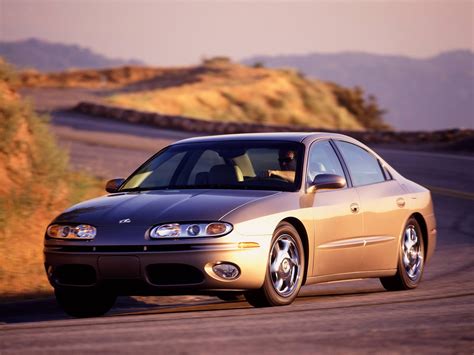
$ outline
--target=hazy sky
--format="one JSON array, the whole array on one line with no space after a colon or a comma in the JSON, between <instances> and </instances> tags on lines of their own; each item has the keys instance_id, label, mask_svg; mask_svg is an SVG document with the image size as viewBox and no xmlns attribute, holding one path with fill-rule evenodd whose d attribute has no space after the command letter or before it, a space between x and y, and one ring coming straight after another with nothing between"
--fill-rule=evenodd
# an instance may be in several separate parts
<instances>
[{"instance_id":1,"label":"hazy sky","mask_svg":"<svg viewBox=\"0 0 474 355\"><path fill-rule=\"evenodd\" d=\"M137 58L154 65L176 65L197 63L204 57L219 55L229 56L236 60L258 54L281 54L319 52L336 52L353 50L384 54L398 54L419 57L427 57L445 50L464 48L474 49L474 0L433 0L311 1L209 1L55 0L0 0L0 39L13 40L36 37L52 41L83 45L110 57Z\"/></svg>"}]
</instances>

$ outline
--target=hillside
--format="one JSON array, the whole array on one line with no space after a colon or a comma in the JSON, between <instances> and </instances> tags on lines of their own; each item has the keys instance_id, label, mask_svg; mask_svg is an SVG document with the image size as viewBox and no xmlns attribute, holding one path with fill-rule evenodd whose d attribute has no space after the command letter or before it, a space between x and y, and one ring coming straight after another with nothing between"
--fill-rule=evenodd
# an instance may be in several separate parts
<instances>
[{"instance_id":1,"label":"hillside","mask_svg":"<svg viewBox=\"0 0 474 355\"><path fill-rule=\"evenodd\" d=\"M0 42L0 55L18 68L29 68L44 71L60 71L75 68L99 68L114 67L126 65L139 65L144 64L140 61L136 60L131 60L111 59L85 48L75 45L68 45L50 42L38 39L32 38L26 40L10 42Z\"/></svg>"},{"instance_id":2,"label":"hillside","mask_svg":"<svg viewBox=\"0 0 474 355\"><path fill-rule=\"evenodd\" d=\"M15 89L16 83L15 73L0 59L0 182L0 248L2 261L0 268L1 298L23 294L37 293L50 290L44 272L42 257L42 247L44 231L51 219L68 205L81 199L98 193L96 181L80 174L69 172L67 155L59 150L49 130L46 118L37 116L28 104L23 101Z\"/></svg>"},{"instance_id":3,"label":"hillside","mask_svg":"<svg viewBox=\"0 0 474 355\"><path fill-rule=\"evenodd\" d=\"M250 64L259 63L272 68L289 67L296 68L308 76L334 82L351 87L358 85L364 88L366 92L376 94L381 106L387 109L386 121L394 127L401 130L431 130L460 127L474 128L474 53L467 50L461 50L442 53L430 58L420 59L398 56L390 56L351 52L332 54L318 54L270 56L258 56L246 59L242 63Z\"/></svg>"},{"instance_id":4,"label":"hillside","mask_svg":"<svg viewBox=\"0 0 474 355\"><path fill-rule=\"evenodd\" d=\"M387 128L381 119L383 112L377 105L375 98L364 99L364 93L359 89L345 88L333 83L328 83L316 80L308 80L295 70L276 70L264 68L250 67L232 63L224 57L205 61L201 66L177 68L126 67L103 70L80 70L61 73L46 74L25 72L21 78L23 87L35 87L94 88L106 102L118 106L173 115L178 115L210 120L249 122L280 124L294 124L319 128L357 130Z\"/></svg>"}]
</instances>

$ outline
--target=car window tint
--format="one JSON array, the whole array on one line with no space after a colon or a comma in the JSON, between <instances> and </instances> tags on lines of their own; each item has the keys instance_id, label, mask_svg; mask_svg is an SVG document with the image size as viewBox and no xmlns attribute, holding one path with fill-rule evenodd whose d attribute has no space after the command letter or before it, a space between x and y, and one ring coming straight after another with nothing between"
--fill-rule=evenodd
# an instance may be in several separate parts
<instances>
[{"instance_id":1,"label":"car window tint","mask_svg":"<svg viewBox=\"0 0 474 355\"><path fill-rule=\"evenodd\" d=\"M317 175L322 174L335 174L344 177L344 173L340 162L334 150L329 141L321 141L323 142L318 142L312 145L310 149L308 165L307 178L309 182L312 182Z\"/></svg>"},{"instance_id":2,"label":"car window tint","mask_svg":"<svg viewBox=\"0 0 474 355\"><path fill-rule=\"evenodd\" d=\"M367 151L356 145L349 143L340 141L336 141L337 146L339 149L349 170L351 177L354 186L358 186L376 183L384 181L385 178L377 158Z\"/></svg>"},{"instance_id":3,"label":"car window tint","mask_svg":"<svg viewBox=\"0 0 474 355\"><path fill-rule=\"evenodd\" d=\"M281 141L223 141L175 144L165 149L148 161L127 179L120 191L134 190L207 188L212 189L248 189L263 190L296 191L300 186L302 178L302 167L304 155L304 145L300 143Z\"/></svg>"},{"instance_id":4,"label":"car window tint","mask_svg":"<svg viewBox=\"0 0 474 355\"><path fill-rule=\"evenodd\" d=\"M147 167L143 173L143 177L142 182L139 183L141 187L158 187L165 186L169 185L174 174L182 160L185 155L185 151L180 153L171 155L165 155L163 159L155 160L151 165Z\"/></svg>"},{"instance_id":5,"label":"car window tint","mask_svg":"<svg viewBox=\"0 0 474 355\"><path fill-rule=\"evenodd\" d=\"M217 152L212 150L205 150L201 155L197 161L189 176L188 180L188 184L192 184L197 183L196 178L199 173L209 173L212 167L221 164L226 164L223 158L219 156Z\"/></svg>"},{"instance_id":6,"label":"car window tint","mask_svg":"<svg viewBox=\"0 0 474 355\"><path fill-rule=\"evenodd\" d=\"M278 151L274 149L258 148L250 149L246 152L255 169L255 173L260 176L265 172L269 170L275 170L280 169L278 162Z\"/></svg>"}]
</instances>

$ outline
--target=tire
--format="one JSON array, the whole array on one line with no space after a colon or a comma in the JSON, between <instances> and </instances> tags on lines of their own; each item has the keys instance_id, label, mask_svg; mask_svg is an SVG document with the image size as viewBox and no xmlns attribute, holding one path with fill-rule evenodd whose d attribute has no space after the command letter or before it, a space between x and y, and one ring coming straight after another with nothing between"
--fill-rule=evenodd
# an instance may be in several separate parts
<instances>
[{"instance_id":1,"label":"tire","mask_svg":"<svg viewBox=\"0 0 474 355\"><path fill-rule=\"evenodd\" d=\"M266 274L263 286L260 289L246 292L245 297L248 303L255 307L264 307L289 305L294 301L298 294L302 284L305 267L305 262L304 251L300 236L294 227L290 223L283 222L278 225L273 236L268 258Z\"/></svg>"},{"instance_id":2,"label":"tire","mask_svg":"<svg viewBox=\"0 0 474 355\"><path fill-rule=\"evenodd\" d=\"M425 248L423 239L423 235L419 224L415 218L411 217L406 223L399 247L398 258L397 273L393 276L380 278L381 283L386 290L391 291L406 290L416 288L421 281L424 269L424 258Z\"/></svg>"},{"instance_id":3,"label":"tire","mask_svg":"<svg viewBox=\"0 0 474 355\"><path fill-rule=\"evenodd\" d=\"M239 301L243 299L243 295L242 293L234 292L223 292L218 294L215 296L224 301L229 302Z\"/></svg>"},{"instance_id":4,"label":"tire","mask_svg":"<svg viewBox=\"0 0 474 355\"><path fill-rule=\"evenodd\" d=\"M87 289L55 289L56 300L60 306L68 315L79 318L101 316L108 312L113 306L116 300L116 295L104 290L94 289L93 290Z\"/></svg>"}]
</instances>

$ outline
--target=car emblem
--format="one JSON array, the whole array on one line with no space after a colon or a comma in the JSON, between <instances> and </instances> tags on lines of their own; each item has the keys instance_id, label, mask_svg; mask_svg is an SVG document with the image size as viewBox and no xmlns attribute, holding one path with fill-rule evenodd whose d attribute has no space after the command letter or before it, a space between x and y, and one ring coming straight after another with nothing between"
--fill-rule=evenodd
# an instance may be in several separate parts
<instances>
[{"instance_id":1,"label":"car emblem","mask_svg":"<svg viewBox=\"0 0 474 355\"><path fill-rule=\"evenodd\" d=\"M131 219L127 218L128 219L123 219L119 221L119 224L130 223L131 223Z\"/></svg>"}]
</instances>

